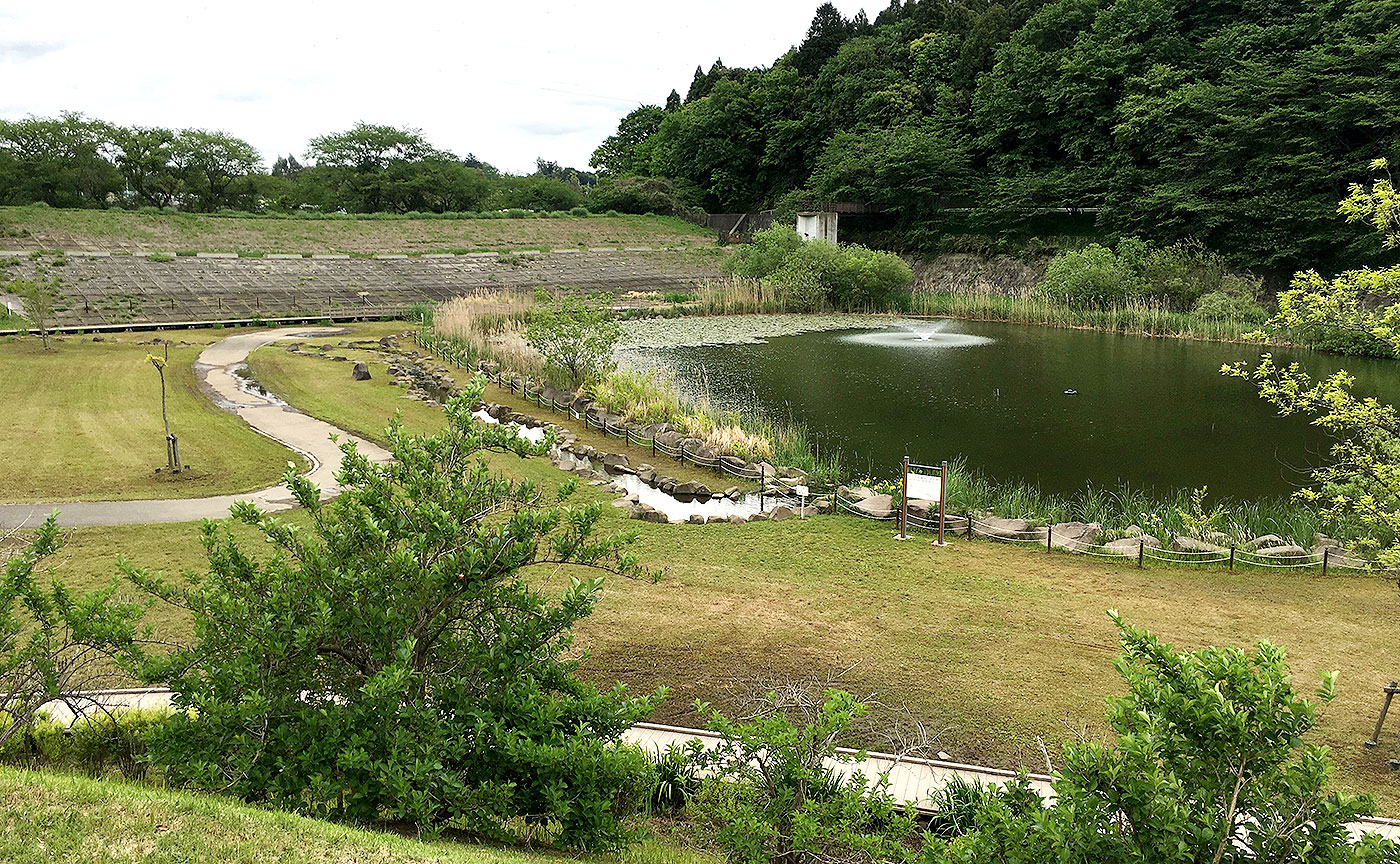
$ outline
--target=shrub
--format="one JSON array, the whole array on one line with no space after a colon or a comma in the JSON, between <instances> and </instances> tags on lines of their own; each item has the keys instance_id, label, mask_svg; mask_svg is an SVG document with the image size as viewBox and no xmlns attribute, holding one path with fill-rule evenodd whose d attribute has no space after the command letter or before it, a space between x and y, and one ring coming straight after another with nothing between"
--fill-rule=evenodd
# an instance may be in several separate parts
<instances>
[{"instance_id":1,"label":"shrub","mask_svg":"<svg viewBox=\"0 0 1400 864\"><path fill-rule=\"evenodd\" d=\"M911 812L897 805L888 791L888 775L877 778L873 789L867 788L867 779L859 771L842 780L831 771L830 764L856 762L865 756L837 751L835 742L867 708L846 691L830 690L813 699L798 688L765 696L765 704L747 721L735 721L701 703L696 706L722 741L702 758L708 771L693 802L697 815L711 824L728 860L745 864L797 864L849 860L912 862L919 858L923 838Z\"/></svg>"},{"instance_id":2,"label":"shrub","mask_svg":"<svg viewBox=\"0 0 1400 864\"><path fill-rule=\"evenodd\" d=\"M1066 765L1055 784L1056 800L1050 805L1027 799L1020 807L992 798L977 816L977 831L955 844L959 862L1050 861L1139 862L1150 861L1341 861L1394 860L1396 846L1372 839L1357 849L1350 843L1347 823L1372 812L1370 798L1327 790L1332 763L1326 748L1302 740L1318 723L1317 705L1295 693L1283 651L1263 641L1250 650L1214 647L1180 653L1111 613L1119 626L1123 653L1117 664L1128 694L1112 702L1107 715L1116 734L1114 743L1084 742L1066 747ZM1317 697L1325 705L1334 695L1335 672L1324 675Z\"/></svg>"},{"instance_id":3,"label":"shrub","mask_svg":"<svg viewBox=\"0 0 1400 864\"><path fill-rule=\"evenodd\" d=\"M790 255L802 247L804 241L795 229L785 226L774 226L773 228L755 233L750 243L740 246L721 264L724 270L737 276L759 279L768 277L780 268Z\"/></svg>"},{"instance_id":4,"label":"shrub","mask_svg":"<svg viewBox=\"0 0 1400 864\"><path fill-rule=\"evenodd\" d=\"M115 772L128 779L143 779L148 771L148 737L153 729L168 721L171 715L170 709L129 709L110 713L99 712L66 725L42 717L22 733L12 737L0 747L0 762L27 768L78 770L95 777L107 776Z\"/></svg>"},{"instance_id":5,"label":"shrub","mask_svg":"<svg viewBox=\"0 0 1400 864\"><path fill-rule=\"evenodd\" d=\"M1260 305L1250 298L1237 296L1220 291L1214 291L1200 296L1193 308L1193 312L1201 317L1213 320L1230 320L1263 323L1268 317L1266 312Z\"/></svg>"},{"instance_id":6,"label":"shrub","mask_svg":"<svg viewBox=\"0 0 1400 864\"><path fill-rule=\"evenodd\" d=\"M1112 250L1098 244L1091 244L1083 249L1064 253L1053 259L1038 290L1041 294L1060 301L1073 308L1103 309L1124 304L1147 293L1147 282L1122 263Z\"/></svg>"},{"instance_id":7,"label":"shrub","mask_svg":"<svg viewBox=\"0 0 1400 864\"><path fill-rule=\"evenodd\" d=\"M564 386L575 387L612 368L612 353L622 335L621 327L613 318L604 298L592 298L571 291L551 292L542 288L537 294L537 304L531 311L525 333L525 341L543 357L546 375L553 381Z\"/></svg>"},{"instance_id":8,"label":"shrub","mask_svg":"<svg viewBox=\"0 0 1400 864\"><path fill-rule=\"evenodd\" d=\"M635 837L629 819L645 801L654 779L645 754L618 741L624 730L647 715L664 691L633 698L621 684L605 692L579 679L568 630L598 602L602 580L585 576L548 592L527 578L528 567L582 566L644 576L626 549L628 537L598 535L601 504L568 505L575 484L565 484L556 500L544 504L536 487L492 476L481 454L487 450L533 457L547 452L553 440L528 445L509 428L475 423L470 408L481 397L485 380L478 376L446 406L447 425L438 435L410 436L396 422L385 433L395 460L378 465L345 443L340 496L326 503L307 478L289 470L285 481L306 514L306 525L291 525L243 501L233 507L233 517L259 533L274 554L250 554L227 528L207 522L202 529L210 567L178 586L123 564L132 582L193 617L195 641L147 668L149 678L169 678L180 711L151 735L152 754L173 780L298 810L356 820L403 819L431 832L450 826L503 840L542 839L569 848L607 851Z\"/></svg>"},{"instance_id":9,"label":"shrub","mask_svg":"<svg viewBox=\"0 0 1400 864\"><path fill-rule=\"evenodd\" d=\"M569 211L570 215L577 217L586 217L590 215L590 210L583 206L578 206L573 208Z\"/></svg>"},{"instance_id":10,"label":"shrub","mask_svg":"<svg viewBox=\"0 0 1400 864\"><path fill-rule=\"evenodd\" d=\"M588 194L588 202L593 211L609 211L633 214L683 215L688 211L673 181L665 178L626 176L622 177L603 177Z\"/></svg>"},{"instance_id":11,"label":"shrub","mask_svg":"<svg viewBox=\"0 0 1400 864\"><path fill-rule=\"evenodd\" d=\"M897 304L894 295L912 281L912 268L898 256L853 244L833 244L823 241L804 241L795 230L783 225L754 234L753 242L739 248L724 264L725 269L738 276L756 279L771 279L780 300L796 311L814 311L827 308L846 310L883 310Z\"/></svg>"}]
</instances>

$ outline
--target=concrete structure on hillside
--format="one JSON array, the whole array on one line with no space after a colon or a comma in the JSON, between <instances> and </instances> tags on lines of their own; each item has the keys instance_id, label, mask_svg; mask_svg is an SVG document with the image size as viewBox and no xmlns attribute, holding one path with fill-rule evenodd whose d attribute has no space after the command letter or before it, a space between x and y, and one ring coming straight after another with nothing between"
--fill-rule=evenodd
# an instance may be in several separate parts
<instances>
[{"instance_id":1,"label":"concrete structure on hillside","mask_svg":"<svg viewBox=\"0 0 1400 864\"><path fill-rule=\"evenodd\" d=\"M835 244L838 240L838 213L834 212L815 211L799 212L796 222L796 231L806 240L823 240Z\"/></svg>"}]
</instances>

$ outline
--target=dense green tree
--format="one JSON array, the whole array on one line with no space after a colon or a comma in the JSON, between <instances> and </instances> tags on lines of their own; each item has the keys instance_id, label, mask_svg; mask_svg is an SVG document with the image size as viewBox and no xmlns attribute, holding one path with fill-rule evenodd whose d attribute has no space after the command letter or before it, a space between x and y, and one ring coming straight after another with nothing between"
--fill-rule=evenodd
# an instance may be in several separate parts
<instances>
[{"instance_id":1,"label":"dense green tree","mask_svg":"<svg viewBox=\"0 0 1400 864\"><path fill-rule=\"evenodd\" d=\"M653 105L643 105L630 112L620 121L617 132L607 138L593 153L589 165L603 173L623 175L637 173L645 167L645 157L641 151L650 137L656 132L666 111Z\"/></svg>"},{"instance_id":2,"label":"dense green tree","mask_svg":"<svg viewBox=\"0 0 1400 864\"><path fill-rule=\"evenodd\" d=\"M122 175L113 162L116 150L113 127L101 121L89 119L78 113L65 113L56 118L29 117L11 121L0 120L0 153L4 154L4 170L0 170L0 202L14 205L40 202L59 207L107 207L119 197L124 185Z\"/></svg>"},{"instance_id":3,"label":"dense green tree","mask_svg":"<svg viewBox=\"0 0 1400 864\"><path fill-rule=\"evenodd\" d=\"M224 208L247 209L251 204L252 185L247 180L259 167L260 155L252 145L225 132L193 129L179 131L170 146L173 163L181 181L184 203L189 209L212 211Z\"/></svg>"},{"instance_id":4,"label":"dense green tree","mask_svg":"<svg viewBox=\"0 0 1400 864\"><path fill-rule=\"evenodd\" d=\"M177 136L173 130L157 127L117 128L114 139L118 148L116 163L126 180L128 190L139 204L164 208L177 204L182 188L182 179L174 164L174 146Z\"/></svg>"}]
</instances>

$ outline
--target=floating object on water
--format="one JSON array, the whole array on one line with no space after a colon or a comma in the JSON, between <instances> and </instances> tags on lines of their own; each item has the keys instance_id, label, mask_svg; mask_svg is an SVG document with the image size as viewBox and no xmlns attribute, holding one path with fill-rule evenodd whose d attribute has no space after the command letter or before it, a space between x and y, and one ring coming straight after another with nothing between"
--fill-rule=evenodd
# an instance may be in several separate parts
<instances>
[{"instance_id":1,"label":"floating object on water","mask_svg":"<svg viewBox=\"0 0 1400 864\"><path fill-rule=\"evenodd\" d=\"M1063 391L1065 395L1077 395L1078 390L1071 389L1067 389Z\"/></svg>"}]
</instances>

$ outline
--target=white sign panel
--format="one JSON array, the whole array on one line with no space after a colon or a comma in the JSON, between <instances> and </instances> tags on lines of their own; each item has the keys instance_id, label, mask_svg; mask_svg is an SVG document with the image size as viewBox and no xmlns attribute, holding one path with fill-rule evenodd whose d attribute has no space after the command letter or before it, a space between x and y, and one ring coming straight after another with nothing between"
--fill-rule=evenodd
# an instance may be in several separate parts
<instances>
[{"instance_id":1,"label":"white sign panel","mask_svg":"<svg viewBox=\"0 0 1400 864\"><path fill-rule=\"evenodd\" d=\"M907 498L911 500L924 500L932 502L939 502L941 493L941 479L935 475L923 475L910 472L907 478Z\"/></svg>"}]
</instances>

